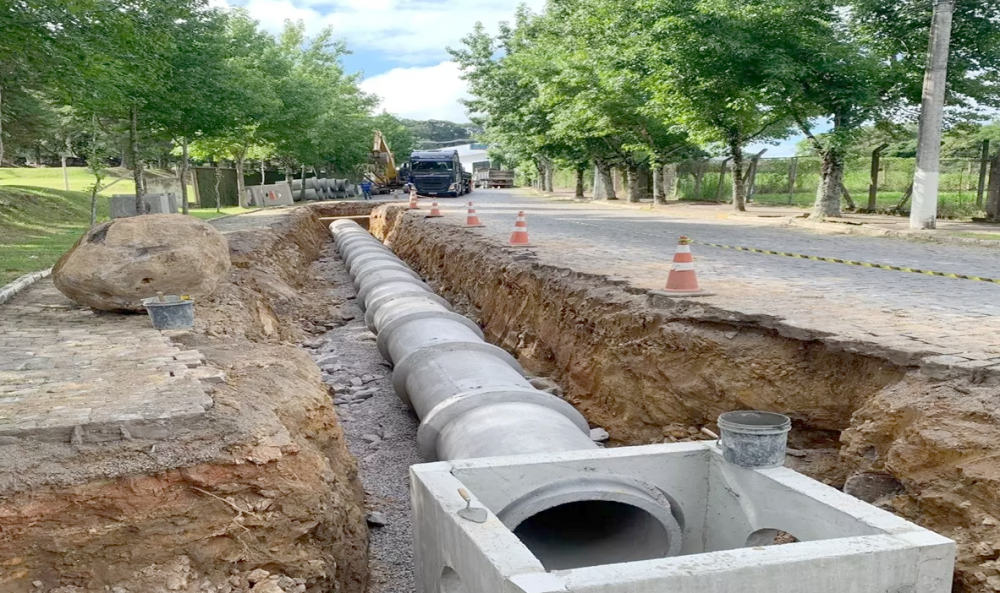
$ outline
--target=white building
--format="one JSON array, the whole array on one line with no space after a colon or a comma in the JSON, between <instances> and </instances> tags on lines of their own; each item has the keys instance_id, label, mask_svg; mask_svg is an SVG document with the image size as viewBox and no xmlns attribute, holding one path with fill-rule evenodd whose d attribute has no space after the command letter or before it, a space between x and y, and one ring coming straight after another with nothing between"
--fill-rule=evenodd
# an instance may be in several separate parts
<instances>
[{"instance_id":1,"label":"white building","mask_svg":"<svg viewBox=\"0 0 1000 593\"><path fill-rule=\"evenodd\" d=\"M459 154L460 159L464 169L468 172L472 172L478 169L489 168L490 164L490 160L488 156L488 149L486 145L482 144L469 144L448 148L442 150L456 150Z\"/></svg>"}]
</instances>

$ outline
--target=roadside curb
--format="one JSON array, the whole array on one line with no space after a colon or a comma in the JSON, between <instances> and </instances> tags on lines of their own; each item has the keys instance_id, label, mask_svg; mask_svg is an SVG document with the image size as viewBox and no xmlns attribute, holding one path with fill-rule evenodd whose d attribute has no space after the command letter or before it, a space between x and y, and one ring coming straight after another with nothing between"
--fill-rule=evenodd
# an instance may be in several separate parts
<instances>
[{"instance_id":1,"label":"roadside curb","mask_svg":"<svg viewBox=\"0 0 1000 593\"><path fill-rule=\"evenodd\" d=\"M40 280L47 277L51 274L52 268L28 274L17 279L11 283L0 288L0 306L12 300L18 294Z\"/></svg>"},{"instance_id":2,"label":"roadside curb","mask_svg":"<svg viewBox=\"0 0 1000 593\"><path fill-rule=\"evenodd\" d=\"M905 231L867 227L860 224L856 224L836 222L820 222L791 218L787 222L787 226L794 226L807 229L839 234L882 237L934 243L960 245L969 245L994 248L1000 248L1000 240L982 239L967 237L954 237L946 235L940 235L936 232L918 231Z\"/></svg>"}]
</instances>

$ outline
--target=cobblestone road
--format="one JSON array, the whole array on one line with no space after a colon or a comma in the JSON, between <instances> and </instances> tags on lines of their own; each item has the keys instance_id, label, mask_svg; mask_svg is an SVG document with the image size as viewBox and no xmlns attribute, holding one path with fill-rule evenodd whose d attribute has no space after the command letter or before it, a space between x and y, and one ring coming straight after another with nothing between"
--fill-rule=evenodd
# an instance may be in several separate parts
<instances>
[{"instance_id":1,"label":"cobblestone road","mask_svg":"<svg viewBox=\"0 0 1000 593\"><path fill-rule=\"evenodd\" d=\"M777 318L786 326L811 330L853 342L879 345L905 354L901 362L919 361L930 370L949 368L974 371L1000 364L1000 285L722 249L698 244L692 246L702 287L717 294L704 299L706 303L745 314ZM661 288L665 282L679 235L687 235L697 241L846 259L988 277L1000 277L1000 250L979 247L922 243L874 237L829 235L775 225L762 221L671 218L668 207L658 212L530 197L520 193L500 190L480 190L471 196L487 229L480 231L502 239L510 235L518 209L526 212L532 242L542 260L582 271L624 278L641 288ZM442 207L454 213L449 218L464 221L464 201L441 200Z\"/></svg>"}]
</instances>

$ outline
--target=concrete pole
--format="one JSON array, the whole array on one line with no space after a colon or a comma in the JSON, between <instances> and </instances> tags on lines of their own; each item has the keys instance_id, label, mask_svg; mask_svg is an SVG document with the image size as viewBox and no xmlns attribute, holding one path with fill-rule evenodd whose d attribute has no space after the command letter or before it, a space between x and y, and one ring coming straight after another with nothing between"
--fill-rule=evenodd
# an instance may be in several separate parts
<instances>
[{"instance_id":1,"label":"concrete pole","mask_svg":"<svg viewBox=\"0 0 1000 593\"><path fill-rule=\"evenodd\" d=\"M925 74L919 132L916 169L909 228L918 229L935 229L940 173L940 148L942 133L947 71L953 14L956 0L936 0L930 36L928 59Z\"/></svg>"}]
</instances>

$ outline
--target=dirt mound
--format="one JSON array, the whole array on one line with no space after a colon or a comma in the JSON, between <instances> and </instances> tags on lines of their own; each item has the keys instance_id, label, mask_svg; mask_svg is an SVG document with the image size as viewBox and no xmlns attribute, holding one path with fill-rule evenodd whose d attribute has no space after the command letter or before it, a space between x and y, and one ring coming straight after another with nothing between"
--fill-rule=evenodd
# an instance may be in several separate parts
<instances>
[{"instance_id":1,"label":"dirt mound","mask_svg":"<svg viewBox=\"0 0 1000 593\"><path fill-rule=\"evenodd\" d=\"M449 225L433 225L392 206L376 209L372 221L372 232L388 241L398 255L436 284L437 289L484 326L488 339L516 354L527 369L556 379L565 390L565 396L595 424L607 429L617 444L641 444L694 438L697 427L712 426L719 413L739 408L783 412L794 419L788 466L839 488L857 472L885 473L899 480L905 492L879 501L886 508L960 542L956 581L958 590L981 592L1000 591L1000 418L995 405L997 386L938 381L879 357L834 350L818 341L795 340L748 320L732 321L706 311L702 305L664 306L622 282L545 265L532 256Z\"/></svg>"}]
</instances>

